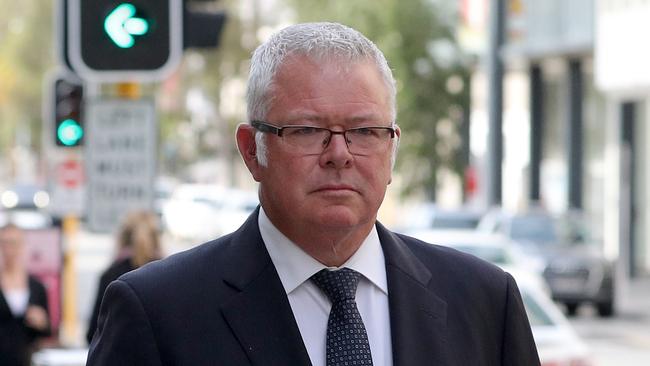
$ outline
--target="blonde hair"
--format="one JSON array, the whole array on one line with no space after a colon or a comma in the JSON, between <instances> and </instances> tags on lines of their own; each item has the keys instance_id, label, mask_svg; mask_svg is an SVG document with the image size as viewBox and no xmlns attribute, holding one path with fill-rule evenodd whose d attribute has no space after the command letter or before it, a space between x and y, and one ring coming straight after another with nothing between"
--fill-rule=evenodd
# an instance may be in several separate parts
<instances>
[{"instance_id":1,"label":"blonde hair","mask_svg":"<svg viewBox=\"0 0 650 366\"><path fill-rule=\"evenodd\" d=\"M117 237L118 245L121 251L130 251L131 255L131 261L134 267L139 267L149 262L160 258L160 238L157 218L153 213L146 211L134 211L127 214L118 233Z\"/></svg>"}]
</instances>

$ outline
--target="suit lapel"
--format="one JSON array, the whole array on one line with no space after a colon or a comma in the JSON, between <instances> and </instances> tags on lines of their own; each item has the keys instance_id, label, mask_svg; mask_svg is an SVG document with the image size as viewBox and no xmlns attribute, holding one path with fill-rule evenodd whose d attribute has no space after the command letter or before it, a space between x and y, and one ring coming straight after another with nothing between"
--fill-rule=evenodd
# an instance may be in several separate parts
<instances>
[{"instance_id":1,"label":"suit lapel","mask_svg":"<svg viewBox=\"0 0 650 366\"><path fill-rule=\"evenodd\" d=\"M394 366L436 365L448 365L446 352L447 346L447 303L437 296L433 292L428 286L431 278L431 272L419 261L402 240L393 234L378 223L377 228L386 260L390 317Z\"/></svg>"},{"instance_id":2,"label":"suit lapel","mask_svg":"<svg viewBox=\"0 0 650 366\"><path fill-rule=\"evenodd\" d=\"M227 270L224 281L240 292L236 295L221 308L223 315L251 361L252 365L311 365L310 360L282 284L263 243L257 222L258 212L257 209L233 236L230 256L232 266Z\"/></svg>"}]
</instances>

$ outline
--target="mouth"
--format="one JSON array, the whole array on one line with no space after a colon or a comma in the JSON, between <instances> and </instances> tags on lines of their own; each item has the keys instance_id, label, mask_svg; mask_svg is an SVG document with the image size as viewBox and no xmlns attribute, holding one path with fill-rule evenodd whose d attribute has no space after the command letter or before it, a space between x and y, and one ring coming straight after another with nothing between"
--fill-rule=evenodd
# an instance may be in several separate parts
<instances>
[{"instance_id":1,"label":"mouth","mask_svg":"<svg viewBox=\"0 0 650 366\"><path fill-rule=\"evenodd\" d=\"M354 187L347 185L335 184L337 185L326 185L318 187L315 191L315 192L320 193L342 194L351 192L358 193L358 192Z\"/></svg>"}]
</instances>

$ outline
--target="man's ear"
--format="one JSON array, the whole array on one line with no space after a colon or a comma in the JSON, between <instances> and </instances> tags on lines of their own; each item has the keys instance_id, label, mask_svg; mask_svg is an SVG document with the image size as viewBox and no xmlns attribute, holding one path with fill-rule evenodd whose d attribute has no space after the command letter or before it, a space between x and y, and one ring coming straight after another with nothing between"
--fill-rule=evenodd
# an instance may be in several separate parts
<instances>
[{"instance_id":1,"label":"man's ear","mask_svg":"<svg viewBox=\"0 0 650 366\"><path fill-rule=\"evenodd\" d=\"M259 163L257 159L257 149L255 139L255 129L251 126L245 123L241 123L237 127L236 135L237 147L248 169L251 173L255 181L259 182L261 177L261 169L263 168Z\"/></svg>"}]
</instances>

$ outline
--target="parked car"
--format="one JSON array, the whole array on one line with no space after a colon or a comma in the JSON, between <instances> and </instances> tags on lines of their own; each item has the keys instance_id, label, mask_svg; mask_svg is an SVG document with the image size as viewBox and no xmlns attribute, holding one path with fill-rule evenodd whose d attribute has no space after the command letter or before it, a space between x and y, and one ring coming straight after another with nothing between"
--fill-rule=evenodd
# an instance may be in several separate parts
<instances>
[{"instance_id":1,"label":"parked car","mask_svg":"<svg viewBox=\"0 0 650 366\"><path fill-rule=\"evenodd\" d=\"M530 258L517 247L510 239L499 233L490 233L468 230L428 230L413 230L407 234L433 244L448 246L473 255L497 265L513 275L518 285L531 326L536 345L539 353L542 366L588 366L592 365L588 357L589 353L586 344L580 339L564 316L550 298L550 290L539 272L535 270Z\"/></svg>"},{"instance_id":2,"label":"parked car","mask_svg":"<svg viewBox=\"0 0 650 366\"><path fill-rule=\"evenodd\" d=\"M486 215L479 225L479 231L500 232L508 236L529 254L541 258L544 264L543 275L549 285L554 300L565 304L569 315L575 314L580 304L591 303L595 305L600 316L606 317L614 315L614 263L605 258L597 241L591 240L579 215L566 215L562 217L555 217L542 210L532 210L524 213L510 214L499 211L492 212Z\"/></svg>"},{"instance_id":3,"label":"parked car","mask_svg":"<svg viewBox=\"0 0 650 366\"><path fill-rule=\"evenodd\" d=\"M0 195L0 203L4 209L30 209L35 210L44 209L49 205L50 199L49 195L46 190L35 184L23 183L18 183L2 191Z\"/></svg>"},{"instance_id":4,"label":"parked car","mask_svg":"<svg viewBox=\"0 0 650 366\"><path fill-rule=\"evenodd\" d=\"M31 230L49 228L53 226L53 218L47 213L35 210L30 210L19 209L13 210L0 211L0 227L5 225L11 223L25 230Z\"/></svg>"},{"instance_id":5,"label":"parked car","mask_svg":"<svg viewBox=\"0 0 650 366\"><path fill-rule=\"evenodd\" d=\"M526 278L513 273L519 287L541 361L541 366L589 366L593 364L589 357L589 349L583 340L578 336L562 313L544 291L535 284L528 282Z\"/></svg>"},{"instance_id":6,"label":"parked car","mask_svg":"<svg viewBox=\"0 0 650 366\"><path fill-rule=\"evenodd\" d=\"M259 202L256 193L230 188L221 187L209 184L180 184L174 191L162 208L163 223L166 230L178 240L192 241L196 243L212 239L235 230L241 225L248 216L256 207Z\"/></svg>"},{"instance_id":7,"label":"parked car","mask_svg":"<svg viewBox=\"0 0 650 366\"><path fill-rule=\"evenodd\" d=\"M26 230L48 228L53 225L53 218L46 210L49 204L50 198L48 193L38 185L25 183L19 183L1 191L0 196L0 227L10 222Z\"/></svg>"},{"instance_id":8,"label":"parked car","mask_svg":"<svg viewBox=\"0 0 650 366\"><path fill-rule=\"evenodd\" d=\"M511 273L517 273L518 277L526 276L526 282L535 283L537 287L544 289L550 294L546 281L541 277L541 265L536 258L528 256L522 251L507 237L498 233L487 233L474 230L444 230L429 229L411 231L406 234L432 244L447 246L472 255L494 264Z\"/></svg>"},{"instance_id":9,"label":"parked car","mask_svg":"<svg viewBox=\"0 0 650 366\"><path fill-rule=\"evenodd\" d=\"M402 232L419 229L447 229L452 230L471 229L475 229L478 225L484 213L482 210L471 208L458 208L456 209L442 208L435 204L430 202L426 202L414 206L408 209L407 213L401 218L396 226L396 231Z\"/></svg>"}]
</instances>

